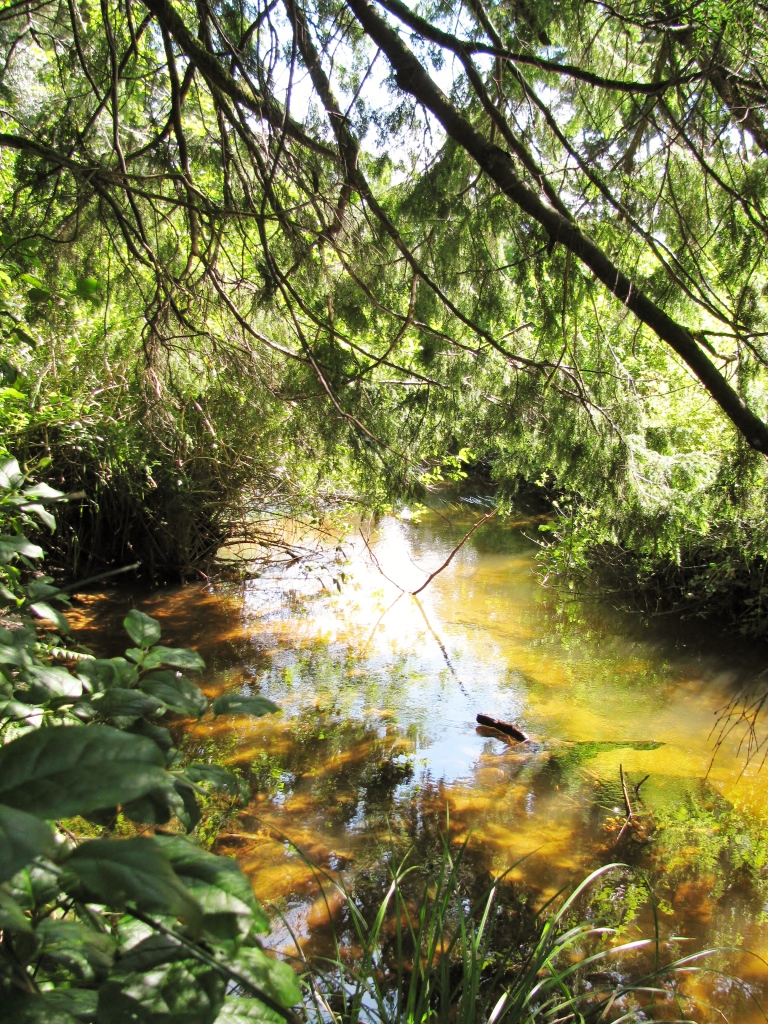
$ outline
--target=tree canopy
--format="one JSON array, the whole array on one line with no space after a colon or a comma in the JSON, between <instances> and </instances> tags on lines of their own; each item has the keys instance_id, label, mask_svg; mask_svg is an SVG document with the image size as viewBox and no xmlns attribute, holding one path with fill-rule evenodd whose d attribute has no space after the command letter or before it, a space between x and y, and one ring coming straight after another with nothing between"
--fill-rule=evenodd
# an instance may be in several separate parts
<instances>
[{"instance_id":1,"label":"tree canopy","mask_svg":"<svg viewBox=\"0 0 768 1024\"><path fill-rule=\"evenodd\" d=\"M753 496L763 488L768 440L766 385L766 38L761 4L513 0L406 4L399 0L228 2L152 0L39 0L9 4L1 10L3 248L8 281L6 349L38 344L37 368L56 377L56 343L66 348L69 376L89 377L91 392L141 378L138 411L214 434L222 401L259 432L266 465L281 469L287 434L311 461L319 443L346 446L359 462L400 481L425 459L468 449L494 463L498 478L546 479L591 498L609 491L652 517L685 494L685 522L710 515L713 501L689 499L722 484ZM219 453L247 447L241 433L216 440Z\"/></svg>"}]
</instances>

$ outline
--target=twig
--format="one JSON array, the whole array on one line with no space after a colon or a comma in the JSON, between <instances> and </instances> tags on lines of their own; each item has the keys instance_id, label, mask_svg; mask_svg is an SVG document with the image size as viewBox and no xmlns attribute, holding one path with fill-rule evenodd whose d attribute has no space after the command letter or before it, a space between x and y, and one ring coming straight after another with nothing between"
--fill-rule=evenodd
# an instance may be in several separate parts
<instances>
[{"instance_id":1,"label":"twig","mask_svg":"<svg viewBox=\"0 0 768 1024\"><path fill-rule=\"evenodd\" d=\"M166 937L175 941L187 951L191 957L217 970L273 1011L291 1024L298 1024L299 1018L291 1009L282 1006L247 978L232 969L226 964L204 950L196 943L135 908L127 907L126 911L129 915L141 921Z\"/></svg>"},{"instance_id":2,"label":"twig","mask_svg":"<svg viewBox=\"0 0 768 1024\"><path fill-rule=\"evenodd\" d=\"M404 594L404 588L400 587L397 583L385 574L363 531L361 527L359 532L373 564L384 578Z\"/></svg>"},{"instance_id":3,"label":"twig","mask_svg":"<svg viewBox=\"0 0 768 1024\"><path fill-rule=\"evenodd\" d=\"M427 580L417 589L411 592L411 596L416 596L426 588L439 573L446 569L456 554L478 528L492 518L497 515L499 509L495 509L481 518L467 533L455 548L451 552L448 557L440 567L428 576Z\"/></svg>"},{"instance_id":4,"label":"twig","mask_svg":"<svg viewBox=\"0 0 768 1024\"><path fill-rule=\"evenodd\" d=\"M627 815L628 819L633 817L633 812L623 771L623 765L620 763L620 777Z\"/></svg>"},{"instance_id":5,"label":"twig","mask_svg":"<svg viewBox=\"0 0 768 1024\"><path fill-rule=\"evenodd\" d=\"M457 673L450 659L446 648L440 637L432 626L421 603L415 595L411 595L419 609L426 625L433 638L439 647L449 671L450 671L464 696L469 697L467 690Z\"/></svg>"},{"instance_id":6,"label":"twig","mask_svg":"<svg viewBox=\"0 0 768 1024\"><path fill-rule=\"evenodd\" d=\"M623 771L623 765L620 764L620 777L627 816L625 821L616 839L616 845L620 842L623 835L626 830L634 821L634 814L630 800L625 778Z\"/></svg>"},{"instance_id":7,"label":"twig","mask_svg":"<svg viewBox=\"0 0 768 1024\"><path fill-rule=\"evenodd\" d=\"M137 569L141 566L141 562L137 562L130 565L125 566L92 576L60 588L60 592L65 593L75 592L81 588L92 583L98 582L111 577Z\"/></svg>"},{"instance_id":8,"label":"twig","mask_svg":"<svg viewBox=\"0 0 768 1024\"><path fill-rule=\"evenodd\" d=\"M647 781L651 774L648 774L633 787L635 793L636 799L640 799L639 793L641 786Z\"/></svg>"}]
</instances>

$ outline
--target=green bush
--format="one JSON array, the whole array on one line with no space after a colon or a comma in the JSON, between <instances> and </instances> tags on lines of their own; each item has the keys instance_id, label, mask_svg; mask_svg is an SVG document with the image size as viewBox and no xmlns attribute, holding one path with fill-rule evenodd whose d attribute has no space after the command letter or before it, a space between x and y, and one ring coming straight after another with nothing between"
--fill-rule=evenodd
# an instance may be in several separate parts
<instances>
[{"instance_id":1,"label":"green bush","mask_svg":"<svg viewBox=\"0 0 768 1024\"><path fill-rule=\"evenodd\" d=\"M198 797L209 788L238 791L240 781L215 764L191 762L182 767L163 719L170 715L265 714L278 709L264 698L233 693L209 702L191 677L205 666L195 651L163 647L157 621L135 609L126 616L125 627L132 644L125 656L101 660L66 646L63 636L37 633L34 618L51 620L62 634L67 624L58 607L67 597L32 570L44 552L23 533L34 515L53 529L52 507L64 497L48 486L30 484L13 459L0 464L0 569L6 614L0 641L0 1019L17 1022L105 1024L202 1024L292 1018L290 1007L302 998L294 970L264 953L258 935L270 930L268 920L236 862L208 853L178 832L135 833L124 839L112 834L118 818L147 827L177 822L190 831L199 818ZM61 821L73 817L83 825L80 837Z\"/></svg>"}]
</instances>

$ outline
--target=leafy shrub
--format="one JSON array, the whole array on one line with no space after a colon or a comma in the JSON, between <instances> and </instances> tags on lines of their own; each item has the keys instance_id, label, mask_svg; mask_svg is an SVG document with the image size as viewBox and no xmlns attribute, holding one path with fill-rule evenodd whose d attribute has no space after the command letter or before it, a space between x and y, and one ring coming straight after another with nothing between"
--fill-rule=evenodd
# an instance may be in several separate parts
<instances>
[{"instance_id":1,"label":"leafy shrub","mask_svg":"<svg viewBox=\"0 0 768 1024\"><path fill-rule=\"evenodd\" d=\"M0 464L0 571L7 615L0 632L0 1017L7 1021L98 1024L204 1024L289 1018L302 993L292 968L266 955L258 938L270 925L247 880L235 862L206 852L181 834L137 834L122 839L109 834L118 817L146 826L164 825L175 818L189 831L199 818L197 796L208 787L237 790L238 780L216 765L194 762L181 767L164 719L170 714L265 714L278 709L261 696L223 695L211 704L190 676L205 666L196 651L163 647L158 622L135 609L124 620L132 645L123 657L100 659L67 648L59 635L38 636L32 616L49 619L64 633L67 623L55 605L67 599L46 577L29 578L44 552L23 533L34 515L53 529L50 507L65 497L54 489L29 483L15 460ZM61 820L77 816L99 827L97 838L78 838Z\"/></svg>"}]
</instances>

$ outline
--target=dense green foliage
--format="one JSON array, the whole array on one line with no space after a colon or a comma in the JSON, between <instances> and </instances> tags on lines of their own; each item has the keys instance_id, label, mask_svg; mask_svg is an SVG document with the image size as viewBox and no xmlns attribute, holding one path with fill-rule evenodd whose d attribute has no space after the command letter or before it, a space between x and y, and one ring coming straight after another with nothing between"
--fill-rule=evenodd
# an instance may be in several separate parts
<instances>
[{"instance_id":1,"label":"dense green foliage","mask_svg":"<svg viewBox=\"0 0 768 1024\"><path fill-rule=\"evenodd\" d=\"M627 590L643 584L651 607L670 599L734 615L750 632L764 628L766 544L766 232L765 19L761 6L700 0L693 5L509 2L407 6L398 2L294 3L44 0L30 11L11 3L0 12L3 105L0 167L4 388L0 413L6 449L24 462L52 455L51 483L88 495L66 514L58 551L65 565L86 574L138 561L151 576L184 573L209 563L220 544L265 508L308 505L317 492L385 497L418 487L420 474L467 450L490 468L505 492L536 482L569 499L558 566L582 574L605 562Z\"/></svg>"},{"instance_id":2,"label":"dense green foliage","mask_svg":"<svg viewBox=\"0 0 768 1024\"><path fill-rule=\"evenodd\" d=\"M67 622L54 605L66 599L45 576L27 582L20 571L44 553L24 536L23 527L34 513L52 527L50 507L62 497L46 485L29 485L14 461L0 466L0 567L6 578L4 592L20 613L4 621L0 641L0 1019L17 1022L199 1022L283 1019L302 994L293 970L264 953L257 935L269 930L268 920L235 862L208 853L179 833L142 834L147 825L165 825L173 819L191 831L199 817L198 796L209 787L237 792L239 781L216 764L189 762L182 767L163 719L171 714L201 717L210 707L200 688L184 674L205 667L195 651L161 646L159 623L137 610L129 613L124 624L132 645L124 658L99 659L66 647L61 636L37 633L31 615L50 620L64 633ZM278 709L262 697L231 693L212 701L212 714L264 714ZM113 834L118 822L144 824L127 837Z\"/></svg>"}]
</instances>

